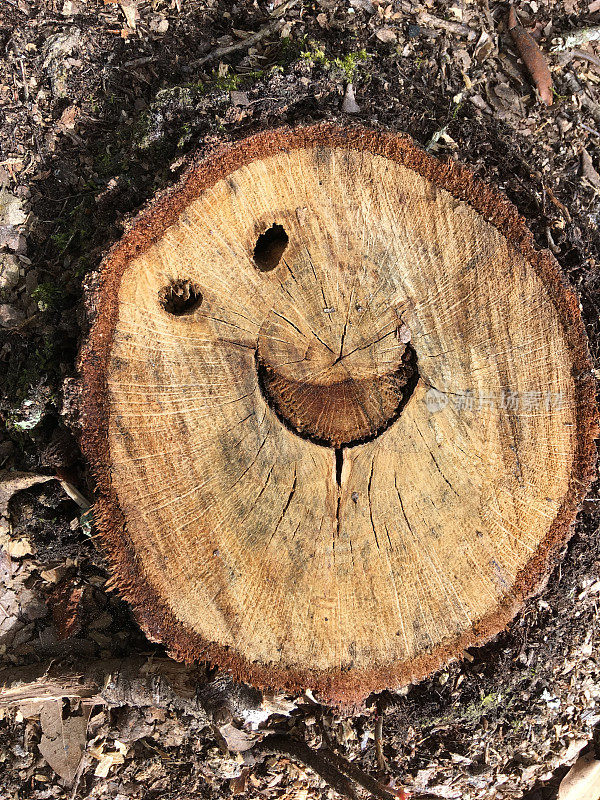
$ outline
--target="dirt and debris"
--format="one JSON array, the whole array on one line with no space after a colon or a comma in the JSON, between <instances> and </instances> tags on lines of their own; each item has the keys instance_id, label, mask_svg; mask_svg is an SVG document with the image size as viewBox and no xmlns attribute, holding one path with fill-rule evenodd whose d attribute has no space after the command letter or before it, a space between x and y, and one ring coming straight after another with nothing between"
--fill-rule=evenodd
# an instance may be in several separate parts
<instances>
[{"instance_id":1,"label":"dirt and debris","mask_svg":"<svg viewBox=\"0 0 600 800\"><path fill-rule=\"evenodd\" d=\"M553 92L539 97L508 26L508 5L490 0L239 0L4 0L0 9L0 291L0 470L10 471L0 514L0 662L13 671L34 664L83 665L103 659L163 657L163 649L145 638L110 585L107 568L95 544L91 480L77 448L77 351L86 327L83 286L93 284L100 260L133 215L152 195L174 181L194 154L267 127L336 119L405 131L441 158L457 158L507 193L528 221L539 246L552 249L580 298L596 364L599 342L600 3L581 0L514 3L520 26L547 63ZM326 781L290 755L260 753L260 742L269 735L289 735L315 749L324 744L401 794L401 787L443 798L555 798L559 781L599 730L598 600L600 596L598 487L582 508L574 536L545 590L531 601L504 635L416 687L384 695L351 713L323 707L313 696L264 698L244 687L216 693L201 714L170 704L138 707L131 699L87 708L81 700L57 698L0 710L0 796L8 798L110 798L258 796L304 798L333 795Z\"/></svg>"}]
</instances>

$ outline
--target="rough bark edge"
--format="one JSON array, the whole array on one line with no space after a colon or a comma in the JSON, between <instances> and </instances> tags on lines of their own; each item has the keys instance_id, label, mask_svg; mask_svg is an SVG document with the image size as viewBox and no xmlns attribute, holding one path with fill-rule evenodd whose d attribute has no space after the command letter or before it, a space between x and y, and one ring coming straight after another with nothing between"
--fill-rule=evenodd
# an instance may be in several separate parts
<instances>
[{"instance_id":1,"label":"rough bark edge","mask_svg":"<svg viewBox=\"0 0 600 800\"><path fill-rule=\"evenodd\" d=\"M447 663L460 658L466 648L484 644L502 631L518 612L526 599L542 587L554 558L572 534L572 523L597 471L595 441L599 432L594 380L587 339L576 294L565 279L555 258L546 250L538 251L522 215L502 193L478 179L469 168L452 161L443 163L422 150L408 135L326 123L307 127L271 129L215 150L210 156L192 165L173 188L155 198L104 258L95 303L96 318L80 360L83 379L82 417L83 425L82 445L98 485L99 497L95 508L99 535L113 573L113 584L133 607L138 621L150 639L164 643L173 658L190 663L197 659L209 661L229 671L236 679L264 688L295 690L310 688L332 703L357 704L371 693L419 681ZM129 261L149 249L178 218L186 206L204 190L251 161L291 150L319 145L369 151L407 167L469 205L500 231L531 265L544 282L563 322L565 337L572 354L577 398L577 445L567 494L547 535L495 612L484 616L460 636L443 641L427 653L409 661L358 670L328 670L290 669L246 660L232 648L208 642L179 620L150 584L126 532L125 521L112 483L108 442L108 402L106 372L118 310L117 297L121 278Z\"/></svg>"}]
</instances>

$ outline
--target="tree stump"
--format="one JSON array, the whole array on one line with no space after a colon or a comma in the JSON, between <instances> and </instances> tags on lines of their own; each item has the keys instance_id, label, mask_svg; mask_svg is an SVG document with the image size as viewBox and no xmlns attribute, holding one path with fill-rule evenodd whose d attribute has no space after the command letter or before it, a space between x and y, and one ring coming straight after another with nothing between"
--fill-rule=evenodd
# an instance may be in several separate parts
<instances>
[{"instance_id":1,"label":"tree stump","mask_svg":"<svg viewBox=\"0 0 600 800\"><path fill-rule=\"evenodd\" d=\"M254 685L313 689L336 701L357 701L376 689L404 686L498 633L546 577L593 476L596 421L594 387L578 302L548 251L538 252L522 219L507 199L455 163L442 164L401 135L321 125L265 132L225 148L192 167L176 187L150 204L105 259L94 304L96 315L82 358L84 387L83 444L98 484L97 525L119 589L135 609L142 628L180 660L208 659Z\"/></svg>"}]
</instances>

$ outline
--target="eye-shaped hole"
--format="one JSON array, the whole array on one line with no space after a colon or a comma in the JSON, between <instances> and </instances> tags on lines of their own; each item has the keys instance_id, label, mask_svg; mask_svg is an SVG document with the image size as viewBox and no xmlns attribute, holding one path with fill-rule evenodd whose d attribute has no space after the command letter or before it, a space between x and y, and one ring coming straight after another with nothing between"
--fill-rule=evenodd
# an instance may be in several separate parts
<instances>
[{"instance_id":1,"label":"eye-shaped hole","mask_svg":"<svg viewBox=\"0 0 600 800\"><path fill-rule=\"evenodd\" d=\"M198 286L191 281L186 279L181 279L173 281L159 292L159 302L167 313L177 316L189 315L202 305L203 298L202 294Z\"/></svg>"},{"instance_id":2,"label":"eye-shaped hole","mask_svg":"<svg viewBox=\"0 0 600 800\"><path fill-rule=\"evenodd\" d=\"M289 238L282 225L274 223L269 229L258 237L254 250L254 261L258 269L263 272L267 272L276 268L280 261L289 241Z\"/></svg>"}]
</instances>

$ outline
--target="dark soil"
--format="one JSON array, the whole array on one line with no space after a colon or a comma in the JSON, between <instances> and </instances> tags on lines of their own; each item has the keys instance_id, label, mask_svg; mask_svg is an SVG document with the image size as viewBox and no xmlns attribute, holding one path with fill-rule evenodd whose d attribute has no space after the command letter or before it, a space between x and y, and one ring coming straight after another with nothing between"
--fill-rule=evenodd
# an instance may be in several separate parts
<instances>
[{"instance_id":1,"label":"dark soil","mask_svg":"<svg viewBox=\"0 0 600 800\"><path fill-rule=\"evenodd\" d=\"M586 56L549 52L553 38L600 21L580 0L517 4L522 24L537 36L551 66L555 93L552 107L541 105L506 30L506 6L485 0L429 0L423 3L380 0L300 0L231 3L226 0L126 0L4 0L0 9L0 339L0 469L57 475L90 500L94 490L77 446L77 351L87 328L82 295L108 247L120 236L127 221L151 196L173 182L194 154L267 127L334 119L404 131L442 158L458 158L505 192L525 217L540 247L550 247L580 296L594 359L598 360L600 179L581 170L583 148L600 171L600 82L595 43L579 46ZM575 534L543 593L530 601L506 634L416 687L374 698L350 715L320 706L310 697L289 699L289 714L268 715L269 703L283 703L283 698L266 698L265 731L290 731L313 747L325 740L375 775L379 772L374 742L377 714L384 714L383 745L388 780L448 798L483 798L552 797L559 777L600 722L600 665L597 654L600 583L598 494L594 490L579 515ZM329 790L315 774L285 757L260 758L228 751L218 725L175 712L126 706L110 710L97 706L88 721L85 757L73 782L60 778L40 753L40 710L11 710L0 717L0 796L8 798L179 798L228 796L243 790L252 797L325 796ZM11 533L0 540L0 659L10 666L162 652L139 631L126 606L111 590L101 553L94 547L93 518L55 480L17 493L11 502ZM345 87L352 80L360 112L350 115L341 111ZM241 39L268 26L268 33L250 46ZM233 722L242 731L252 726L241 711Z\"/></svg>"}]
</instances>

